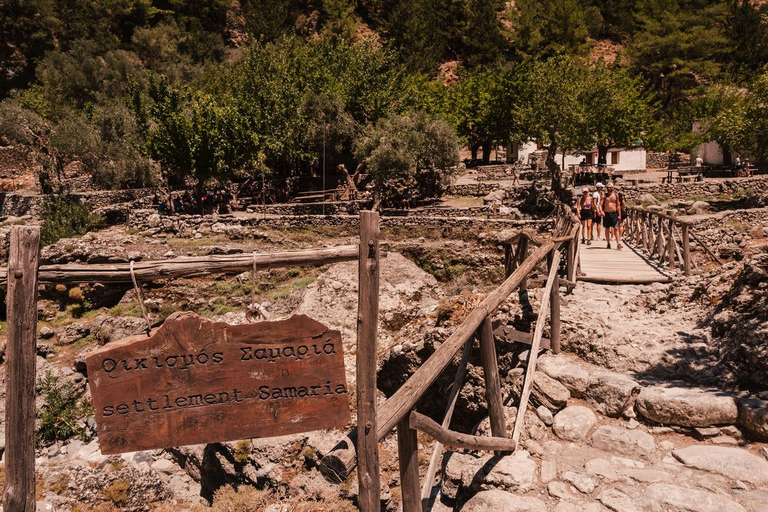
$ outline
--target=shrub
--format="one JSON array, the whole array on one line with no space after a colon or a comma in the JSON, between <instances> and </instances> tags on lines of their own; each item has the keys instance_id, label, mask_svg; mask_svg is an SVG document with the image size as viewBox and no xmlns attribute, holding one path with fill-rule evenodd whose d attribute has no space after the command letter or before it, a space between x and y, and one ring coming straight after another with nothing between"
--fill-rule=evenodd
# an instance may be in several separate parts
<instances>
[{"instance_id":1,"label":"shrub","mask_svg":"<svg viewBox=\"0 0 768 512\"><path fill-rule=\"evenodd\" d=\"M73 384L69 382L61 383L59 378L48 371L40 380L38 384L40 391L44 398L45 403L38 412L39 424L36 435L38 443L43 442L53 442L59 440L65 440L75 436L86 441L87 433L85 428L77 423L79 419L89 416L92 412L92 405L83 400L78 400L78 393Z\"/></svg>"},{"instance_id":2,"label":"shrub","mask_svg":"<svg viewBox=\"0 0 768 512\"><path fill-rule=\"evenodd\" d=\"M82 204L72 196L64 195L54 195L47 198L42 207L41 216L44 220L41 229L41 242L43 246L52 244L60 239L82 235L100 226L102 220L99 216L92 214L88 206Z\"/></svg>"}]
</instances>

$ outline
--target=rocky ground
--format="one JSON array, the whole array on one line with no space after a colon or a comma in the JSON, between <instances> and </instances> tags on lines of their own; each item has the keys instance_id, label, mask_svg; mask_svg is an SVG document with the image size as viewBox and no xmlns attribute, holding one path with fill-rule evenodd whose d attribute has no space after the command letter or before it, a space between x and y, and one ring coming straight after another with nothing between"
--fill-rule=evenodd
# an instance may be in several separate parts
<instances>
[{"instance_id":1,"label":"rocky ground","mask_svg":"<svg viewBox=\"0 0 768 512\"><path fill-rule=\"evenodd\" d=\"M429 506L436 511L715 511L768 511L768 374L765 362L768 288L767 216L760 209L726 210L698 205L699 233L727 263L711 264L702 252L695 253L703 272L671 283L645 286L613 286L582 283L562 300L564 355L541 357L520 450L507 456L448 451ZM38 510L209 510L269 512L355 510L357 479L338 486L327 484L317 470L319 461L346 432L336 431L105 456L100 453L90 413L83 356L96 346L144 330L132 287L83 286L42 289L38 370L51 379L40 384L38 403L41 415L64 396L75 410L56 411L74 425L63 440L41 439L37 453ZM392 249L383 263L379 346L381 399L394 392L504 276L499 235L480 228L473 230L391 228L381 233ZM142 287L154 322L181 308L233 323L243 322L254 284L257 300L273 318L301 312L343 332L349 382L354 378L354 319L357 296L355 263L344 263L321 268L259 271L253 284L249 273L224 278L163 281ZM140 232L120 226L75 239L65 239L42 251L44 262L119 262L194 254L215 254L357 243L354 227L265 228L242 236L222 225L189 238L161 229ZM482 368L475 346L451 428L487 435ZM496 340L510 432L527 357L526 346ZM394 512L400 503L396 440L392 434L381 443L383 509ZM540 302L540 276L531 281L528 306L513 296L497 313L493 322L530 330L532 312ZM417 408L440 420L456 364L455 360ZM422 478L433 440L419 435ZM463 201L453 198L450 207L460 207Z\"/></svg>"}]
</instances>

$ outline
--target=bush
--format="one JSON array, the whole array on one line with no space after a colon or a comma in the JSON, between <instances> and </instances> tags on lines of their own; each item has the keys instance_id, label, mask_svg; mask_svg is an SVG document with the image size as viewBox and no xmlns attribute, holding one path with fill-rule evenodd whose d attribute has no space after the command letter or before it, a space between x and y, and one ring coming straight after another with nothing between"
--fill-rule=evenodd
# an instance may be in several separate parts
<instances>
[{"instance_id":1,"label":"bush","mask_svg":"<svg viewBox=\"0 0 768 512\"><path fill-rule=\"evenodd\" d=\"M51 196L45 200L40 214L44 221L41 227L41 244L44 246L56 243L59 239L82 235L99 227L101 223L101 218L91 213L89 207L80 203L72 196L61 195L57 196Z\"/></svg>"},{"instance_id":2,"label":"bush","mask_svg":"<svg viewBox=\"0 0 768 512\"><path fill-rule=\"evenodd\" d=\"M85 427L77 424L79 420L88 416L92 413L92 406L84 400L78 400L78 393L73 384L69 382L61 383L59 378L48 371L40 380L38 384L45 403L38 412L39 424L36 435L37 442L49 442L62 441L75 436L83 440L87 440L87 431Z\"/></svg>"}]
</instances>

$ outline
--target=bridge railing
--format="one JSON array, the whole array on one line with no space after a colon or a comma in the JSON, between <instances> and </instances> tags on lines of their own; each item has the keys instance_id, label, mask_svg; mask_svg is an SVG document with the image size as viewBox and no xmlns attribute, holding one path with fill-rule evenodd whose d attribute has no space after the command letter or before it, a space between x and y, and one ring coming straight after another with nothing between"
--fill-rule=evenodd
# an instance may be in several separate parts
<instances>
[{"instance_id":1,"label":"bridge railing","mask_svg":"<svg viewBox=\"0 0 768 512\"><path fill-rule=\"evenodd\" d=\"M365 437L371 436L369 429L375 429L375 439L379 442L393 430L397 429L403 512L421 512L428 501L442 450L442 444L475 450L514 451L520 438L546 319L550 316L550 346L555 353L559 351L560 320L559 277L561 251L565 250L566 274L575 282L580 224L571 210L563 205L556 207L552 237L547 239L533 233L523 232L507 242L505 265L507 277L503 283L489 294L396 392L377 408L374 423L359 425L320 461L320 470L327 480L336 483L345 482L357 464L357 446L359 429L365 429ZM515 291L526 288L529 275L546 260L547 278L533 336L525 340L531 347L517 416L511 440L506 437L506 422L502 398L492 319L493 314ZM464 375L474 337L479 340L491 429L491 437L477 437L448 430ZM416 412L417 403L463 347L462 355L442 425ZM433 436L437 441L422 488L419 476L417 429ZM360 500L362 511L378 510L378 503L373 500ZM361 443L360 450L369 449ZM366 479L360 477L361 487Z\"/></svg>"},{"instance_id":2,"label":"bridge railing","mask_svg":"<svg viewBox=\"0 0 768 512\"><path fill-rule=\"evenodd\" d=\"M638 207L628 207L624 236L646 251L650 257L659 260L662 265L666 265L670 269L681 269L686 276L690 276L694 269L698 267L691 255L691 236L695 237L691 230L692 222L678 218L672 214ZM709 252L708 248L699 241L700 245Z\"/></svg>"}]
</instances>

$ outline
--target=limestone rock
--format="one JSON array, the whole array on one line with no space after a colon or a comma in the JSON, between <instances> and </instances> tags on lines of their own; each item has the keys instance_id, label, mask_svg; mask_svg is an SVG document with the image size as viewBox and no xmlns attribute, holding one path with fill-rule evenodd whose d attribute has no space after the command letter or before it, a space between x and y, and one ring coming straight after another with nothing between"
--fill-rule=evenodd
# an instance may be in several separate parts
<instances>
[{"instance_id":1,"label":"limestone rock","mask_svg":"<svg viewBox=\"0 0 768 512\"><path fill-rule=\"evenodd\" d=\"M622 474L638 482L645 483L668 482L675 480L673 476L663 471L654 469L637 469L632 468L620 470Z\"/></svg>"},{"instance_id":2,"label":"limestone rock","mask_svg":"<svg viewBox=\"0 0 768 512\"><path fill-rule=\"evenodd\" d=\"M676 512L746 512L742 506L725 496L711 492L697 489L691 489L663 483L658 483L648 486L647 493L649 498L654 499L667 506L669 511Z\"/></svg>"},{"instance_id":3,"label":"limestone rock","mask_svg":"<svg viewBox=\"0 0 768 512\"><path fill-rule=\"evenodd\" d=\"M758 485L768 485L768 461L754 455L746 450L739 448L705 445L693 445L685 448L673 451L672 455L678 460L687 466L702 470L720 474L728 478L749 482Z\"/></svg>"},{"instance_id":4,"label":"limestone rock","mask_svg":"<svg viewBox=\"0 0 768 512\"><path fill-rule=\"evenodd\" d=\"M662 512L662 505L656 501L649 498L634 498L617 489L606 489L600 493L597 500L609 509L615 512Z\"/></svg>"},{"instance_id":5,"label":"limestone rock","mask_svg":"<svg viewBox=\"0 0 768 512\"><path fill-rule=\"evenodd\" d=\"M547 426L551 426L553 422L553 416L551 411L546 407L542 405L537 408L536 411L537 415L542 422Z\"/></svg>"},{"instance_id":6,"label":"limestone rock","mask_svg":"<svg viewBox=\"0 0 768 512\"><path fill-rule=\"evenodd\" d=\"M524 493L536 487L536 476L537 466L536 462L529 458L527 452L523 451L519 451L512 455L505 456L496 462L482 479L483 486L500 487L509 490Z\"/></svg>"},{"instance_id":7,"label":"limestone rock","mask_svg":"<svg viewBox=\"0 0 768 512\"><path fill-rule=\"evenodd\" d=\"M500 511L509 512L547 512L547 508L544 502L535 498L519 496L500 490L489 490L478 493L461 508L461 512L496 512Z\"/></svg>"},{"instance_id":8,"label":"limestone rock","mask_svg":"<svg viewBox=\"0 0 768 512\"><path fill-rule=\"evenodd\" d=\"M564 355L547 355L540 358L537 362L537 369L539 369L565 386L574 397L583 397L589 384L589 374L580 366L569 361Z\"/></svg>"},{"instance_id":9,"label":"limestone rock","mask_svg":"<svg viewBox=\"0 0 768 512\"><path fill-rule=\"evenodd\" d=\"M697 215L706 213L709 210L710 206L706 201L695 201L687 211L687 215Z\"/></svg>"},{"instance_id":10,"label":"limestone rock","mask_svg":"<svg viewBox=\"0 0 768 512\"><path fill-rule=\"evenodd\" d=\"M599 494L598 500L609 509L615 512L662 512L663 508L659 502L652 499L644 497L639 499L633 498L626 494L616 489L606 489Z\"/></svg>"},{"instance_id":11,"label":"limestone rock","mask_svg":"<svg viewBox=\"0 0 768 512\"><path fill-rule=\"evenodd\" d=\"M618 417L627 409L631 408L633 400L640 391L641 387L636 381L628 377L613 373L601 372L593 375L586 393L586 401L591 406L599 413L603 414L610 417Z\"/></svg>"},{"instance_id":12,"label":"limestone rock","mask_svg":"<svg viewBox=\"0 0 768 512\"><path fill-rule=\"evenodd\" d=\"M553 480L557 479L558 473L557 468L557 464L555 461L547 460L543 460L541 463L540 475L542 484L547 484Z\"/></svg>"},{"instance_id":13,"label":"limestone rock","mask_svg":"<svg viewBox=\"0 0 768 512\"><path fill-rule=\"evenodd\" d=\"M443 495L450 499L455 499L459 491L463 486L468 487L471 485L477 473L491 457L490 455L482 456L455 452L451 452L447 464L445 465L444 474L441 491Z\"/></svg>"},{"instance_id":14,"label":"limestone rock","mask_svg":"<svg viewBox=\"0 0 768 512\"><path fill-rule=\"evenodd\" d=\"M601 480L597 476L581 472L567 471L562 474L563 479L571 484L582 493L589 494L593 492L599 484Z\"/></svg>"},{"instance_id":15,"label":"limestone rock","mask_svg":"<svg viewBox=\"0 0 768 512\"><path fill-rule=\"evenodd\" d=\"M578 442L583 440L596 423L597 419L594 413L591 409L583 406L571 406L564 409L555 416L553 422L553 429L555 434L560 438L567 441Z\"/></svg>"},{"instance_id":16,"label":"limestone rock","mask_svg":"<svg viewBox=\"0 0 768 512\"><path fill-rule=\"evenodd\" d=\"M541 372L536 372L534 376L534 381L532 386L530 399L531 403L537 406L542 405L552 411L558 411L566 406L567 402L570 397L570 393L565 386L545 373ZM512 393L518 400L522 390L524 378L522 374L515 373L510 375L509 379L512 384Z\"/></svg>"},{"instance_id":17,"label":"limestone rock","mask_svg":"<svg viewBox=\"0 0 768 512\"><path fill-rule=\"evenodd\" d=\"M572 489L567 483L560 481L553 481L548 484L547 490L550 496L561 499L568 500L577 501L579 497Z\"/></svg>"},{"instance_id":18,"label":"limestone rock","mask_svg":"<svg viewBox=\"0 0 768 512\"><path fill-rule=\"evenodd\" d=\"M605 509L598 503L593 502L591 503L573 503L565 501L561 501L556 507L555 505L554 512L603 512Z\"/></svg>"},{"instance_id":19,"label":"limestone rock","mask_svg":"<svg viewBox=\"0 0 768 512\"><path fill-rule=\"evenodd\" d=\"M746 433L749 438L760 441L768 442L768 400L750 399L748 400L741 400L738 405L738 425Z\"/></svg>"},{"instance_id":20,"label":"limestone rock","mask_svg":"<svg viewBox=\"0 0 768 512\"><path fill-rule=\"evenodd\" d=\"M644 418L657 423L696 427L705 427L714 425L735 423L737 416L737 407L734 398L721 392L710 391L699 388L665 387L643 388L638 397L636 405L638 411Z\"/></svg>"},{"instance_id":21,"label":"limestone rock","mask_svg":"<svg viewBox=\"0 0 768 512\"><path fill-rule=\"evenodd\" d=\"M642 456L647 457L653 454L656 449L654 439L651 435L639 430L630 430L609 426L601 426L593 434L591 438L591 443L593 447L605 451L618 453L630 456Z\"/></svg>"}]
</instances>

